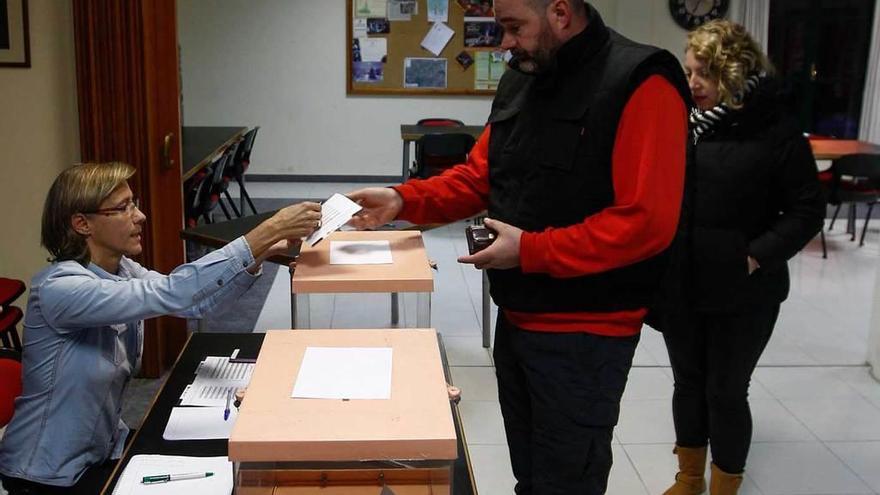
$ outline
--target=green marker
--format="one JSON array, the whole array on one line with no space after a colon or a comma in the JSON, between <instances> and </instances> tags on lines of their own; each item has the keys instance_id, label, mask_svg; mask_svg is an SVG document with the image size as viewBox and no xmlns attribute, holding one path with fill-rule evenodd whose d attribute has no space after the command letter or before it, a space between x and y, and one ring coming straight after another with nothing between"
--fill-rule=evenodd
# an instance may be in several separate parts
<instances>
[{"instance_id":1,"label":"green marker","mask_svg":"<svg viewBox=\"0 0 880 495\"><path fill-rule=\"evenodd\" d=\"M214 472L195 472L191 473L169 474L145 476L142 479L142 484L146 484L163 483L172 481L205 478L213 476Z\"/></svg>"}]
</instances>

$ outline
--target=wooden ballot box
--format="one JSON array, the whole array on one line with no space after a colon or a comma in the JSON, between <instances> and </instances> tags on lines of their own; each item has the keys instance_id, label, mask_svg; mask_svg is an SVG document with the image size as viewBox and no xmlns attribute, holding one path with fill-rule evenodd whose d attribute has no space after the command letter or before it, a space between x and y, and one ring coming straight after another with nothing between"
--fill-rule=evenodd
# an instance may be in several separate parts
<instances>
[{"instance_id":1,"label":"wooden ballot box","mask_svg":"<svg viewBox=\"0 0 880 495\"><path fill-rule=\"evenodd\" d=\"M421 328L430 327L431 295L434 289L433 275L426 253L421 233L417 231L336 231L314 246L304 244L298 258L291 284L291 323L294 328L307 328L311 326L309 303L309 295L321 293L390 293L392 297L392 325L397 324L397 293L416 293L416 326ZM392 263L384 264L330 264L330 245L338 241L389 241Z\"/></svg>"},{"instance_id":2,"label":"wooden ballot box","mask_svg":"<svg viewBox=\"0 0 880 495\"><path fill-rule=\"evenodd\" d=\"M229 459L235 463L236 493L242 495L361 494L379 494L385 485L396 495L449 495L451 491L451 466L457 455L457 441L446 386L436 332L431 329L334 330L267 331L252 378L229 441ZM304 399L291 397L306 351L308 347L323 348L391 348L391 391L389 399Z\"/></svg>"}]
</instances>

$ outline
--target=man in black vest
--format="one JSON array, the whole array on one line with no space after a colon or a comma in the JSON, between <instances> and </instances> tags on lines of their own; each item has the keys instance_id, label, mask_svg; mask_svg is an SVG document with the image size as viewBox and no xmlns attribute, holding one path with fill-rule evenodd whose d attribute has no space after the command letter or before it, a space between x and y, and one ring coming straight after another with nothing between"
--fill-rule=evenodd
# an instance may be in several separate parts
<instances>
[{"instance_id":1,"label":"man in black vest","mask_svg":"<svg viewBox=\"0 0 880 495\"><path fill-rule=\"evenodd\" d=\"M604 494L612 462L611 439L619 414L619 405L647 307L658 287L666 251L675 234L684 186L687 85L677 59L666 51L633 42L610 30L594 8L577 0L495 0L496 20L506 29L501 47L512 52L510 67L501 80L486 127L465 163L427 180L413 180L392 188L367 188L348 194L365 208L351 223L358 228L372 228L399 217L417 223L455 221L489 209L485 224L497 233L495 243L482 251L458 260L489 271L492 297L500 308L495 336L494 357L502 412L518 494Z\"/></svg>"}]
</instances>

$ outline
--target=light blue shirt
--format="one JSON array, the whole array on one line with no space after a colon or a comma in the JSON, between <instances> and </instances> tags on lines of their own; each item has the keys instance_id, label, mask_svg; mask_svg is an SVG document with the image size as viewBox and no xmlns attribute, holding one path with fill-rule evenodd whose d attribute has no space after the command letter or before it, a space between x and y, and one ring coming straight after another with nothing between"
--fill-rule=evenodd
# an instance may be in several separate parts
<instances>
[{"instance_id":1,"label":"light blue shirt","mask_svg":"<svg viewBox=\"0 0 880 495\"><path fill-rule=\"evenodd\" d=\"M251 286L257 278L245 270L255 261L244 237L193 262L180 266L167 276L148 270L128 258L121 258L118 274L110 274L94 264L85 267L74 261L54 263L33 277L28 301L23 339L23 393L16 399L13 417L0 444L0 474L50 485L72 486L89 466L120 457L128 429L121 418L123 394L133 373L139 369L143 342L142 319L171 314L189 318L198 318L221 305L231 303Z\"/></svg>"}]
</instances>

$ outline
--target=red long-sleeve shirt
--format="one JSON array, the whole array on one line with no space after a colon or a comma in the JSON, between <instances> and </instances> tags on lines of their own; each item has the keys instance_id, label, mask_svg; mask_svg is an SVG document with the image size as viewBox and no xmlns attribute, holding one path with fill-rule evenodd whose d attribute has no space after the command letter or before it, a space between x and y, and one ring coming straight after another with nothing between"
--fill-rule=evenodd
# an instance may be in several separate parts
<instances>
[{"instance_id":1,"label":"red long-sleeve shirt","mask_svg":"<svg viewBox=\"0 0 880 495\"><path fill-rule=\"evenodd\" d=\"M655 256L670 244L674 236L679 216L684 180L686 132L686 108L676 89L661 76L652 76L641 84L627 102L618 126L612 157L613 204L579 223L561 228L549 227L540 232L523 232L520 241L520 264L524 273L542 273L561 278L593 274L625 266ZM488 167L488 146L491 129L487 126L469 155L467 162L426 180L413 179L395 188L404 199L404 206L399 217L415 223L448 222L474 215L486 208L489 194ZM634 335L640 331L646 308L604 312L525 313L505 310L506 317L516 326L535 331L564 332L584 332L612 336Z\"/></svg>"}]
</instances>

